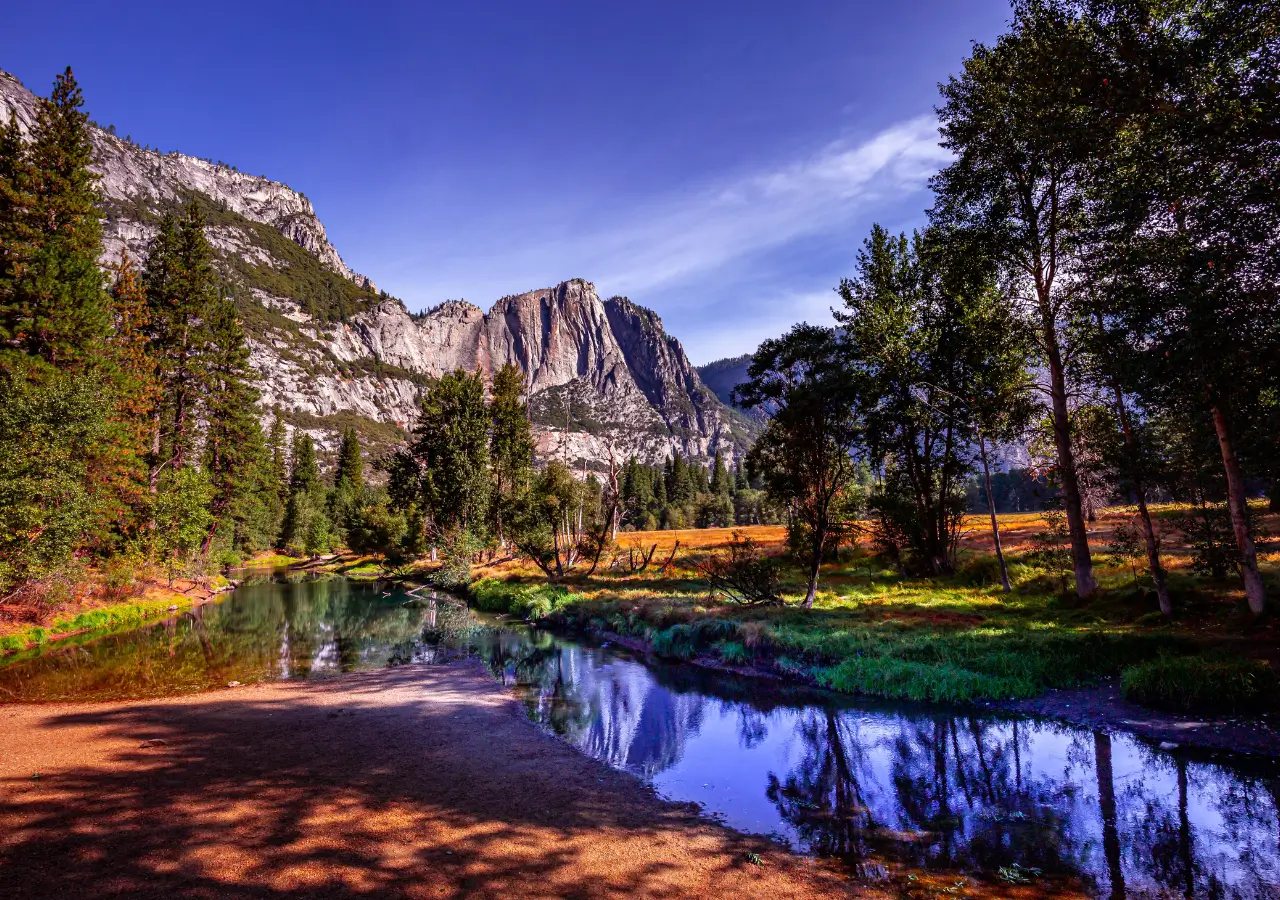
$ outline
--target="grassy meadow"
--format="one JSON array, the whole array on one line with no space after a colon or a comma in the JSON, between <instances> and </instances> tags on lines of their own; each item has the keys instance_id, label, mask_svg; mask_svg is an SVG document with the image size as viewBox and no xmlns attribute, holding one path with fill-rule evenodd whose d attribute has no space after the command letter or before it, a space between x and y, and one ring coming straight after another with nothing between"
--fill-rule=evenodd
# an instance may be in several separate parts
<instances>
[{"instance_id":1,"label":"grassy meadow","mask_svg":"<svg viewBox=\"0 0 1280 900\"><path fill-rule=\"evenodd\" d=\"M1276 701L1277 630L1274 624L1250 620L1237 579L1216 580L1193 573L1190 550L1169 526L1162 537L1177 612L1170 621L1160 615L1142 574L1145 562L1108 553L1108 537L1133 511L1114 508L1090 527L1100 591L1086 602L1074 597L1070 575L1041 561L1032 539L1046 525L1036 513L1001 516L1002 535L1014 590L1001 591L986 516L973 516L961 546L959 572L944 578L906 578L883 566L866 546L845 547L822 570L821 588L814 610L798 607L805 586L799 570L784 568L783 606L744 607L710 595L695 566L703 555L719 551L740 531L780 558L786 551L782 526L626 533L591 578L570 578L552 587L532 566L513 559L478 568L472 592L478 607L541 621L554 627L608 632L643 640L664 656L763 670L841 691L915 700L966 701L1032 697L1048 689L1085 685L1107 676L1125 676L1125 689L1135 700L1179 711L1258 711ZM1263 566L1274 592L1280 589L1280 552L1264 543ZM629 572L629 550L658 546L646 571ZM1276 517L1260 517L1263 533L1274 530ZM1178 510L1160 510L1166 520Z\"/></svg>"}]
</instances>

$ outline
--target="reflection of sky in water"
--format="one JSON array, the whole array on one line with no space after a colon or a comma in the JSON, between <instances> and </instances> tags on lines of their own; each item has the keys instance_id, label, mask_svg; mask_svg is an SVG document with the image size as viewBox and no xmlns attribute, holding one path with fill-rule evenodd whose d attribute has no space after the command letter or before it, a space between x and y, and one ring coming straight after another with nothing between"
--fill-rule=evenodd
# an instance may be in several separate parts
<instances>
[{"instance_id":1,"label":"reflection of sky in water","mask_svg":"<svg viewBox=\"0 0 1280 900\"><path fill-rule=\"evenodd\" d=\"M1052 723L876 704L861 709L849 701L803 707L714 696L692 684L663 684L675 668L645 665L598 649L581 650L561 641L559 660L512 671L532 689L527 699L537 716L587 753L646 778L665 798L702 803L706 811L739 830L776 835L800 849L834 852L855 862L872 851L920 864L988 871L1015 863L1084 880L1103 896L1211 896L1256 898L1280 896L1280 828L1276 804L1280 786L1274 766L1250 776L1226 766L1161 752L1126 734L1105 735ZM1114 803L1111 835L1103 821Z\"/></svg>"},{"instance_id":2,"label":"reflection of sky in water","mask_svg":"<svg viewBox=\"0 0 1280 900\"><path fill-rule=\"evenodd\" d=\"M1280 763L1163 752L1124 734L1105 735L1042 721L785 691L763 682L745 682L684 667L647 663L611 649L587 647L524 628L476 629L470 613L448 604L405 603L405 596L339 580L297 584L257 584L239 589L228 599L145 629L58 647L0 670L0 700L141 697L179 693L237 680L307 677L389 665L434 662L451 647L472 650L523 697L532 717L597 759L646 779L668 799L700 802L708 813L743 831L776 835L799 849L836 855L854 863L898 859L918 865L989 873L1013 863L1083 880L1099 896L1280 898Z\"/></svg>"}]
</instances>

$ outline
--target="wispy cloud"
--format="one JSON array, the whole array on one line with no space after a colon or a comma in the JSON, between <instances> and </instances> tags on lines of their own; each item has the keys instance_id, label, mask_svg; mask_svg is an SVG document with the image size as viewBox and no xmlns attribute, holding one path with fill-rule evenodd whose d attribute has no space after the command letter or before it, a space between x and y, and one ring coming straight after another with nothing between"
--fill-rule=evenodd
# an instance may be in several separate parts
<instances>
[{"instance_id":1,"label":"wispy cloud","mask_svg":"<svg viewBox=\"0 0 1280 900\"><path fill-rule=\"evenodd\" d=\"M403 227L400 233L413 235L412 252L404 242L392 242L401 255L372 268L402 286L411 306L422 307L445 297L464 296L484 306L500 296L579 276L595 281L603 294L622 293L657 310L697 359L740 353L799 320L826 321L835 298L830 289L846 263L808 258L806 242L847 241L851 253L861 235L849 231L886 212L895 217L950 157L938 144L937 121L929 115L904 120L866 138L834 140L804 158L706 180L639 199L622 193L612 197L539 197L514 204L507 198L484 214L441 231L436 223Z\"/></svg>"},{"instance_id":2,"label":"wispy cloud","mask_svg":"<svg viewBox=\"0 0 1280 900\"><path fill-rule=\"evenodd\" d=\"M627 223L585 239L578 252L593 262L601 283L613 290L636 293L714 270L742 256L782 246L794 240L836 228L873 201L918 190L950 157L938 144L936 119L924 115L895 125L862 142L833 142L812 157L777 169L755 173L628 212Z\"/></svg>"}]
</instances>

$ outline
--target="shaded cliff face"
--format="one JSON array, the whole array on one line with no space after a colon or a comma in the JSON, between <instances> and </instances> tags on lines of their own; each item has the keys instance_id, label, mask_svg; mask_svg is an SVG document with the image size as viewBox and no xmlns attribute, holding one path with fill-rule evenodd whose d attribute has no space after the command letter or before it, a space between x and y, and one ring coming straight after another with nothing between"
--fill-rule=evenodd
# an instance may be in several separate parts
<instances>
[{"instance_id":1,"label":"shaded cliff face","mask_svg":"<svg viewBox=\"0 0 1280 900\"><path fill-rule=\"evenodd\" d=\"M749 434L701 382L677 341L665 334L657 315L622 298L601 301L593 285L581 279L500 299L488 312L465 302L449 301L417 317L343 262L307 198L284 184L180 153L160 154L94 128L94 162L104 203L104 265L113 265L124 251L143 259L162 213L199 198L209 220L207 233L245 325L264 410L277 409L291 426L307 429L323 447L333 448L342 427L357 426L376 451L399 440L416 419L418 395L429 379L459 368L491 374L506 363L515 363L526 375L539 452L582 466L601 467L611 452L655 462L674 452L703 457L719 451L731 460L745 447ZM15 115L27 134L36 118L37 99L14 78L0 70L0 117Z\"/></svg>"},{"instance_id":2,"label":"shaded cliff face","mask_svg":"<svg viewBox=\"0 0 1280 900\"><path fill-rule=\"evenodd\" d=\"M737 385L744 383L748 380L748 369L753 358L750 353L737 357L722 359L697 367L697 371L703 382L724 404L736 410L761 427L768 417L764 409L742 409L735 404L732 397L732 392Z\"/></svg>"}]
</instances>

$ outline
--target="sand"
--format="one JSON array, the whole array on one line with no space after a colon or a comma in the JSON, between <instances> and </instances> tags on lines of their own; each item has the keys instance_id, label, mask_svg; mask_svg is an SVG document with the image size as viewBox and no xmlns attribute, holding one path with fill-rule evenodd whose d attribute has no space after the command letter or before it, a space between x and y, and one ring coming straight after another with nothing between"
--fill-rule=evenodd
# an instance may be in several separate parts
<instances>
[{"instance_id":1,"label":"sand","mask_svg":"<svg viewBox=\"0 0 1280 900\"><path fill-rule=\"evenodd\" d=\"M532 725L511 695L468 659L443 666L416 666L307 682L270 683L145 702L0 707L0 896L96 898L484 897L525 898L687 897L804 898L880 895L833 864L791 855L766 840L744 836L702 819L688 807L662 801L638 780L598 763Z\"/></svg>"}]
</instances>

